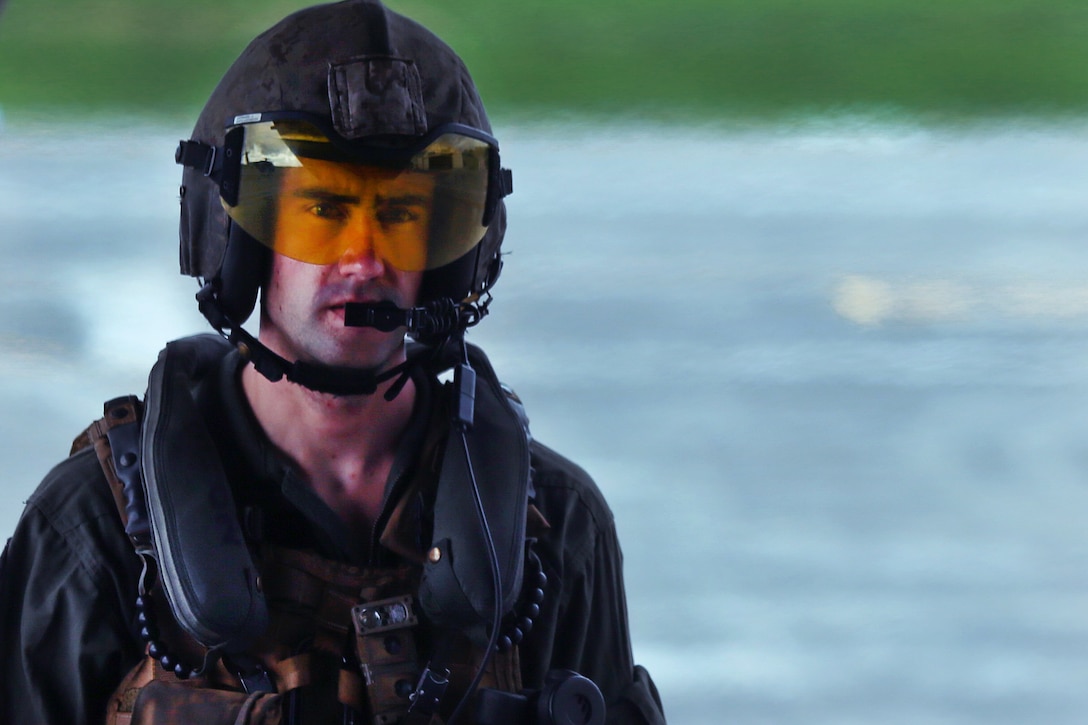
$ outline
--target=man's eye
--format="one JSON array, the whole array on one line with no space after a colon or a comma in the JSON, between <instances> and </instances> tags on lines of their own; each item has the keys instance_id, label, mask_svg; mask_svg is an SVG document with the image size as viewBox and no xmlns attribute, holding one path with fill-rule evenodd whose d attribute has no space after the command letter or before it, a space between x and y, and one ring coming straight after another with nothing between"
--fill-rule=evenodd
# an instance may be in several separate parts
<instances>
[{"instance_id":1,"label":"man's eye","mask_svg":"<svg viewBox=\"0 0 1088 725\"><path fill-rule=\"evenodd\" d=\"M419 219L419 214L410 207L398 207L397 206L384 208L378 211L377 216L380 223L384 225L404 224L414 222Z\"/></svg>"},{"instance_id":2,"label":"man's eye","mask_svg":"<svg viewBox=\"0 0 1088 725\"><path fill-rule=\"evenodd\" d=\"M310 213L319 218L338 221L346 218L346 214L343 208L339 205L328 202L319 202L312 205L309 209Z\"/></svg>"}]
</instances>

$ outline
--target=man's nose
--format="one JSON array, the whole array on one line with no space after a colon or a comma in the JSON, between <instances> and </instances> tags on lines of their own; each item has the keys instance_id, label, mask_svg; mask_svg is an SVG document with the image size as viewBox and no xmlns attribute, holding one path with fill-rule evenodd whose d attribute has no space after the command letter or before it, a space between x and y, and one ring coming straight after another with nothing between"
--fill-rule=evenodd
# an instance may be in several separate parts
<instances>
[{"instance_id":1,"label":"man's nose","mask_svg":"<svg viewBox=\"0 0 1088 725\"><path fill-rule=\"evenodd\" d=\"M362 276L366 278L373 278L381 276L385 271L385 263L379 254L375 225L375 221L368 219L364 219L354 226L344 244L338 263L341 274Z\"/></svg>"}]
</instances>

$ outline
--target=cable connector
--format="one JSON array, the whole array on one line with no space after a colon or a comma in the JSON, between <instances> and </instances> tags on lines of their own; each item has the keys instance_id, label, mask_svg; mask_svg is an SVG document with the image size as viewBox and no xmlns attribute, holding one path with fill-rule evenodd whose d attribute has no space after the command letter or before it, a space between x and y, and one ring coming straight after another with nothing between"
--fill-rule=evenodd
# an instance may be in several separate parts
<instances>
[{"instance_id":1,"label":"cable connector","mask_svg":"<svg viewBox=\"0 0 1088 725\"><path fill-rule=\"evenodd\" d=\"M457 365L454 369L454 375L451 400L452 420L453 424L462 430L467 430L472 427L474 420L474 408L476 384L476 373L466 361Z\"/></svg>"}]
</instances>

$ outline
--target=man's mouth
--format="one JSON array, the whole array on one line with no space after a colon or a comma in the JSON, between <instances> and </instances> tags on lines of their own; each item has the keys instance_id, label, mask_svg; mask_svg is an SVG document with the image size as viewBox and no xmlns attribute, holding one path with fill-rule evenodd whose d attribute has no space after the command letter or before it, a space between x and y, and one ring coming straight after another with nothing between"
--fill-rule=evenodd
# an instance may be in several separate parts
<instances>
[{"instance_id":1,"label":"man's mouth","mask_svg":"<svg viewBox=\"0 0 1088 725\"><path fill-rule=\"evenodd\" d=\"M355 298L340 300L327 305L327 309L333 310L339 312L343 312L348 305L369 305L395 308L396 304L392 301L388 299L369 297L363 298Z\"/></svg>"}]
</instances>

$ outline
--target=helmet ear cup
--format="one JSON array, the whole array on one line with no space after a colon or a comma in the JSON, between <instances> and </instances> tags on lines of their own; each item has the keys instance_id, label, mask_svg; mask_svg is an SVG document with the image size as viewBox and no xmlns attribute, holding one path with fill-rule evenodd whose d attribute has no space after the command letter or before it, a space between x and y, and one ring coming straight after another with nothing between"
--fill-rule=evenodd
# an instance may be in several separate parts
<instances>
[{"instance_id":1,"label":"helmet ear cup","mask_svg":"<svg viewBox=\"0 0 1088 725\"><path fill-rule=\"evenodd\" d=\"M471 250L459 258L441 267L425 272L418 300L422 305L441 298L448 298L456 302L463 301L475 295L481 295L492 287L497 280L502 268L501 246L506 228L506 213L505 206L500 199L497 203L494 214L482 240Z\"/></svg>"},{"instance_id":2,"label":"helmet ear cup","mask_svg":"<svg viewBox=\"0 0 1088 725\"><path fill-rule=\"evenodd\" d=\"M257 296L260 287L265 281L270 267L271 251L231 221L229 225L228 241L221 267L216 278L219 302L223 311L235 325L242 325L251 314L256 304Z\"/></svg>"},{"instance_id":3,"label":"helmet ear cup","mask_svg":"<svg viewBox=\"0 0 1088 725\"><path fill-rule=\"evenodd\" d=\"M456 302L463 300L471 293L480 249L480 244L452 262L424 273L419 295L419 303L424 304L443 298L449 298Z\"/></svg>"}]
</instances>

